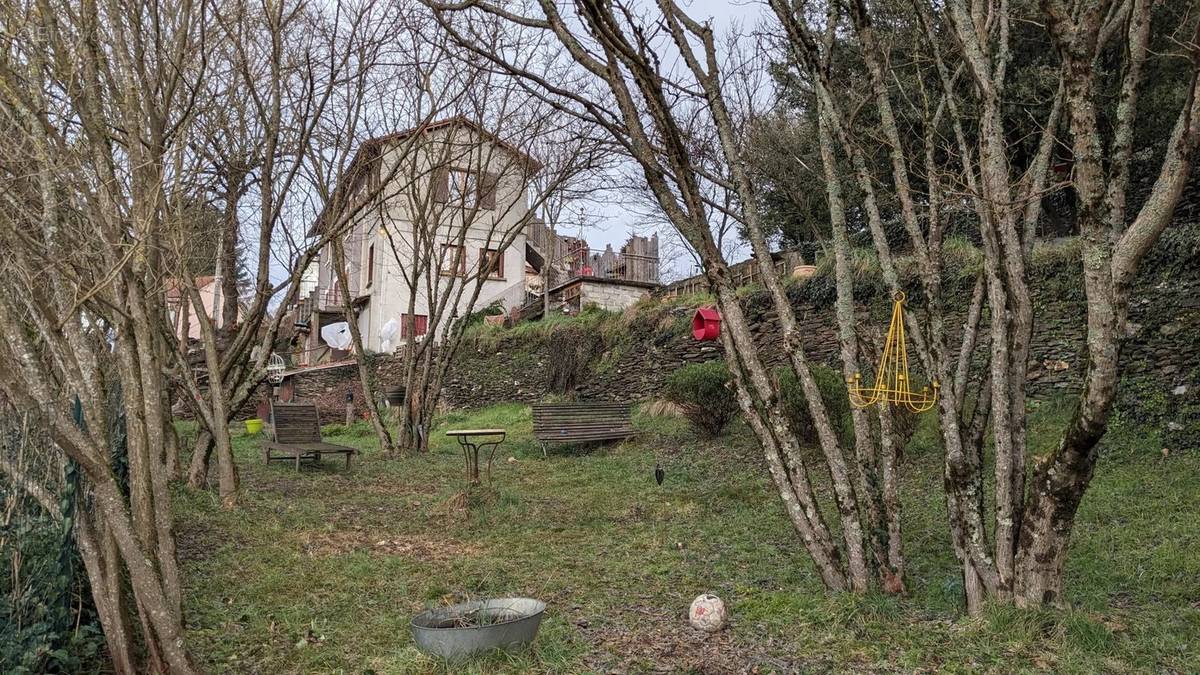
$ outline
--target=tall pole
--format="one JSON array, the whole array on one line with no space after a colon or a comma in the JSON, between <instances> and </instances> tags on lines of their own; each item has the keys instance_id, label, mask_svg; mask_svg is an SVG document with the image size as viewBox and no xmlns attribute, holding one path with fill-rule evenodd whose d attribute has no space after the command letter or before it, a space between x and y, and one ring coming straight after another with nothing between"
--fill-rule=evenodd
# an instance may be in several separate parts
<instances>
[{"instance_id":1,"label":"tall pole","mask_svg":"<svg viewBox=\"0 0 1200 675\"><path fill-rule=\"evenodd\" d=\"M549 316L550 308L550 292L553 264L558 245L558 239L554 221L557 214L551 214L549 209L543 209L547 216L546 220L549 233L547 244L546 259L543 264L543 320Z\"/></svg>"}]
</instances>

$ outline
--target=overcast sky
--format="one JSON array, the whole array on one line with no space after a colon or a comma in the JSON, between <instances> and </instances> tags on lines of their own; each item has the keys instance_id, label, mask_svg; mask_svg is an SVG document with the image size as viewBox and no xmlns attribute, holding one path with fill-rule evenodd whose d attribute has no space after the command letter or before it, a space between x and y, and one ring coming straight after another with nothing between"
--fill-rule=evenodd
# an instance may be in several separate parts
<instances>
[{"instance_id":1,"label":"overcast sky","mask_svg":"<svg viewBox=\"0 0 1200 675\"><path fill-rule=\"evenodd\" d=\"M584 219L587 224L582 230L574 223L561 234L577 236L581 233L592 248L602 249L609 244L618 249L631 234L648 235L658 231L663 242L664 273L673 272L677 275L688 276L698 272L689 254L670 242L673 233L655 225L639 208L631 208L623 194L604 195L596 204L587 206L588 212ZM701 21L711 19L718 34L723 34L735 27L742 31L751 31L761 19L767 7L760 0L727 2L722 0L680 0L693 18ZM748 256L747 247L743 246L732 253L731 258L736 261ZM674 265L664 258L675 256ZM572 222L581 219L577 215Z\"/></svg>"},{"instance_id":2,"label":"overcast sky","mask_svg":"<svg viewBox=\"0 0 1200 675\"><path fill-rule=\"evenodd\" d=\"M660 237L660 253L663 275L670 279L689 276L699 271L691 255L682 245L675 232L647 211L657 211L648 201L644 204L630 204L629 194L613 193L599 193L595 202L586 206L586 212L571 215L566 226L560 228L560 234L584 237L593 249L604 249L607 244L617 249L633 234L647 236L657 233ZM766 8L762 0L725 2L721 0L680 0L693 18L702 21L711 19L718 34L723 35L736 27L741 33L752 32L761 19ZM278 259L271 266L272 282L280 282L288 273L286 260ZM741 249L726 253L732 261L743 259L749 254L743 245ZM640 175L640 171L632 164L626 169L633 175ZM247 242L249 256L257 255L252 242ZM256 215L247 211L244 220L254 222ZM671 59L671 54L661 54L664 60ZM647 8L650 13L658 10Z\"/></svg>"}]
</instances>

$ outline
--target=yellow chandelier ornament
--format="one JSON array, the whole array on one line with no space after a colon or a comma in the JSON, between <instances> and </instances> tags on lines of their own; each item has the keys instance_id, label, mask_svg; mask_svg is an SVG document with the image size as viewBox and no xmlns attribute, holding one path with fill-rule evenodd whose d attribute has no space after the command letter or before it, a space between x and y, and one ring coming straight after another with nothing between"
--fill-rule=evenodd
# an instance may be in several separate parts
<instances>
[{"instance_id":1,"label":"yellow chandelier ornament","mask_svg":"<svg viewBox=\"0 0 1200 675\"><path fill-rule=\"evenodd\" d=\"M932 383L932 391L927 384L919 393L911 390L903 313L904 293L897 291L893 298L894 304L890 325L882 354L876 372L876 382L868 388L861 385L861 373L855 373L853 380L848 383L849 400L854 407L864 408L872 405L889 403L906 407L913 412L920 413L931 409L936 402L940 385L935 379Z\"/></svg>"}]
</instances>

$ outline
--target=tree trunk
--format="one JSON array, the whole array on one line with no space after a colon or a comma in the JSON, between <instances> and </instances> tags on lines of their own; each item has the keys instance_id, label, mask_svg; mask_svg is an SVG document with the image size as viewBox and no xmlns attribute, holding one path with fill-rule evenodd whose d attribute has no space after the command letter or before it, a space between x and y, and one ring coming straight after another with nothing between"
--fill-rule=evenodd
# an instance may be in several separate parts
<instances>
[{"instance_id":1,"label":"tree trunk","mask_svg":"<svg viewBox=\"0 0 1200 675\"><path fill-rule=\"evenodd\" d=\"M211 418L211 423L208 430L215 445L218 468L218 486L220 498L225 509L237 506L238 479L233 454L229 423L230 412L228 396L221 377L222 365L218 347L217 332L214 328L212 319L206 315L200 293L193 283L188 283L187 290L201 327L203 348L206 367L209 375L208 390Z\"/></svg>"},{"instance_id":2,"label":"tree trunk","mask_svg":"<svg viewBox=\"0 0 1200 675\"><path fill-rule=\"evenodd\" d=\"M865 506L866 523L865 528L883 589L888 593L903 592L903 561L900 544L898 512L884 516L889 507L883 496L883 482L879 474L879 458L866 409L853 406L851 410L857 468L855 475L857 496ZM832 136L830 132L827 106L819 100L818 124L820 151L824 171L835 263L836 302L835 306L843 379L849 383L859 373L857 319L854 308L853 279L849 265L850 248L846 224L842 186L835 163ZM881 423L886 416L889 422L880 425L881 438L885 444L895 440L891 433L890 415L880 414ZM889 505L898 509L898 499ZM883 452L892 452L894 448L886 447Z\"/></svg>"},{"instance_id":3,"label":"tree trunk","mask_svg":"<svg viewBox=\"0 0 1200 675\"><path fill-rule=\"evenodd\" d=\"M722 319L721 337L737 389L739 404L762 446L769 469L786 512L818 570L826 587L832 590L848 590L850 582L842 568L842 557L819 510L803 461L794 447L794 436L775 398L771 404L770 424L751 394L767 384L765 371L755 352L740 346L753 343L748 326L728 278L728 270L724 263L714 260L705 269L705 276L717 297Z\"/></svg>"},{"instance_id":4,"label":"tree trunk","mask_svg":"<svg viewBox=\"0 0 1200 675\"><path fill-rule=\"evenodd\" d=\"M395 443L390 432L385 425L367 361L367 357L358 324L358 320L350 295L343 240L339 237L330 242L334 260L334 267L341 293L345 319L351 333L356 359L356 368L363 394L364 403L369 413L371 424L382 452L389 457L395 454ZM348 402L347 417L347 424L352 422L353 411Z\"/></svg>"},{"instance_id":5,"label":"tree trunk","mask_svg":"<svg viewBox=\"0 0 1200 675\"><path fill-rule=\"evenodd\" d=\"M113 482L102 478L94 486L98 509L109 526L130 579L130 587L139 610L139 617L147 628L144 641L150 653L160 655L165 666L160 670L181 675L188 675L196 671L184 646L184 633L180 613L174 609L164 585L177 584L177 579L170 579L152 564L150 553L141 547L131 527L121 494ZM162 508L170 508L165 503Z\"/></svg>"},{"instance_id":6,"label":"tree trunk","mask_svg":"<svg viewBox=\"0 0 1200 675\"><path fill-rule=\"evenodd\" d=\"M240 236L237 210L245 175L237 170L229 170L227 176L223 227L219 257L221 307L220 326L223 330L231 331L238 321L239 306L237 245Z\"/></svg>"},{"instance_id":7,"label":"tree trunk","mask_svg":"<svg viewBox=\"0 0 1200 675\"><path fill-rule=\"evenodd\" d=\"M1098 453L1098 445L1106 430L1108 416L1115 393L1117 354L1114 348L1109 373L1089 378L1082 396L1083 402L1098 396L1107 399L1107 404L1098 401L1095 407L1082 404L1078 406L1065 434L1054 454L1036 467L1031 484L1031 494L1020 534L1020 547L1017 553L1015 594L1018 605L1035 606L1042 604L1062 605L1063 569L1078 507L1093 475Z\"/></svg>"},{"instance_id":8,"label":"tree trunk","mask_svg":"<svg viewBox=\"0 0 1200 675\"><path fill-rule=\"evenodd\" d=\"M171 481L179 481L182 477L181 452L179 435L169 414L163 432L165 443L164 458L167 477ZM164 404L164 409L170 412L169 398ZM165 392L168 387L163 387Z\"/></svg>"},{"instance_id":9,"label":"tree trunk","mask_svg":"<svg viewBox=\"0 0 1200 675\"><path fill-rule=\"evenodd\" d=\"M82 561L86 570L93 599L105 638L109 658L116 675L135 675L139 672L134 656L135 647L128 615L124 608L120 569L115 546L110 537L101 534L92 522L93 515L86 513L82 507L83 496L77 496L81 503L77 511L80 515L76 524L76 536ZM103 536L104 544L97 540Z\"/></svg>"},{"instance_id":10,"label":"tree trunk","mask_svg":"<svg viewBox=\"0 0 1200 675\"><path fill-rule=\"evenodd\" d=\"M214 445L212 437L206 429L202 427L198 431L193 447L187 478L187 485L194 489L205 489L208 484L209 463Z\"/></svg>"},{"instance_id":11,"label":"tree trunk","mask_svg":"<svg viewBox=\"0 0 1200 675\"><path fill-rule=\"evenodd\" d=\"M400 441L399 446L412 453L419 454L429 452L428 436L432 421L432 417L425 403L424 397L425 382L420 382L421 378L413 376L409 381L409 387L406 387L404 402L401 407L400 434Z\"/></svg>"}]
</instances>

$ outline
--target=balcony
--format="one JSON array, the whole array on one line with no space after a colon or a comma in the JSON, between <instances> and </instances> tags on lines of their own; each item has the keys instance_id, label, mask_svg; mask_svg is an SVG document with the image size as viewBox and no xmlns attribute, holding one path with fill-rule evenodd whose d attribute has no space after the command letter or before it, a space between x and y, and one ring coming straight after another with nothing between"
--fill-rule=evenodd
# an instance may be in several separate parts
<instances>
[{"instance_id":1,"label":"balcony","mask_svg":"<svg viewBox=\"0 0 1200 675\"><path fill-rule=\"evenodd\" d=\"M315 312L344 312L344 307L341 289L336 284L331 288L316 287L301 295L297 301L291 306L297 321L304 321ZM353 297L357 289L352 289L353 304L357 304L363 301L367 296Z\"/></svg>"},{"instance_id":2,"label":"balcony","mask_svg":"<svg viewBox=\"0 0 1200 675\"><path fill-rule=\"evenodd\" d=\"M659 260L657 256L653 256L614 252L611 248L602 251L589 249L572 251L569 255L568 259L551 265L549 271L549 285L552 290L579 279L590 279L614 282L624 282L636 285L659 286Z\"/></svg>"}]
</instances>

